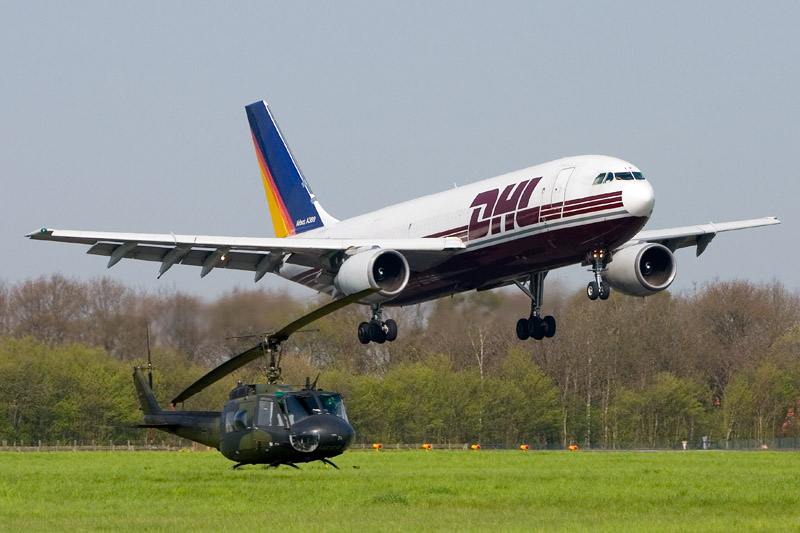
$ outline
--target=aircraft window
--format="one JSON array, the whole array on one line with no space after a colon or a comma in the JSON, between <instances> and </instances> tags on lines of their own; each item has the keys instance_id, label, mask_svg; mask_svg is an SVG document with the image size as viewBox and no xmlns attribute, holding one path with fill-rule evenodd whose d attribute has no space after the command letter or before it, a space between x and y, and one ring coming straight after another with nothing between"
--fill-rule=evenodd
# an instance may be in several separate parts
<instances>
[{"instance_id":1,"label":"aircraft window","mask_svg":"<svg viewBox=\"0 0 800 533\"><path fill-rule=\"evenodd\" d=\"M618 172L614 174L616 179L621 180L633 180L634 178L633 173L629 172Z\"/></svg>"},{"instance_id":2,"label":"aircraft window","mask_svg":"<svg viewBox=\"0 0 800 533\"><path fill-rule=\"evenodd\" d=\"M289 418L290 425L310 415L320 413L320 409L313 396L285 396L284 398Z\"/></svg>"},{"instance_id":3,"label":"aircraft window","mask_svg":"<svg viewBox=\"0 0 800 533\"><path fill-rule=\"evenodd\" d=\"M644 180L645 178L641 172L633 172L634 178L638 180Z\"/></svg>"},{"instance_id":4,"label":"aircraft window","mask_svg":"<svg viewBox=\"0 0 800 533\"><path fill-rule=\"evenodd\" d=\"M249 427L247 414L247 410L241 410L236 412L233 418L233 431L241 430L245 429Z\"/></svg>"},{"instance_id":5,"label":"aircraft window","mask_svg":"<svg viewBox=\"0 0 800 533\"><path fill-rule=\"evenodd\" d=\"M225 414L225 432L228 433L234 431L233 421L234 417L234 411L230 411Z\"/></svg>"},{"instance_id":6,"label":"aircraft window","mask_svg":"<svg viewBox=\"0 0 800 533\"><path fill-rule=\"evenodd\" d=\"M593 183L594 184L599 184L603 182L606 175L606 173L600 173L595 179Z\"/></svg>"},{"instance_id":7,"label":"aircraft window","mask_svg":"<svg viewBox=\"0 0 800 533\"><path fill-rule=\"evenodd\" d=\"M343 400L339 394L320 394L320 400L324 410L333 415L340 417L346 421L348 420L345 409Z\"/></svg>"},{"instance_id":8,"label":"aircraft window","mask_svg":"<svg viewBox=\"0 0 800 533\"><path fill-rule=\"evenodd\" d=\"M259 407L257 417L257 426L272 426L283 427L284 425L283 419L279 405L272 398L262 398L259 402Z\"/></svg>"},{"instance_id":9,"label":"aircraft window","mask_svg":"<svg viewBox=\"0 0 800 533\"><path fill-rule=\"evenodd\" d=\"M608 182L613 181L614 177L614 174L610 172L606 174L605 182Z\"/></svg>"}]
</instances>

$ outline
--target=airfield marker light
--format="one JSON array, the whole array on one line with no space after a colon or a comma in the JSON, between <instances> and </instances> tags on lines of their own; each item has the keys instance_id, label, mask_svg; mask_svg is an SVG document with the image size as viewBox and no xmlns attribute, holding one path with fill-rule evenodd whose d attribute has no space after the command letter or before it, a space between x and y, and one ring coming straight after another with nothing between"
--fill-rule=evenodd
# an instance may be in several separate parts
<instances>
[{"instance_id":1,"label":"airfield marker light","mask_svg":"<svg viewBox=\"0 0 800 533\"><path fill-rule=\"evenodd\" d=\"M573 451L577 451L578 450L578 446L576 445L570 445L569 448L569 450Z\"/></svg>"},{"instance_id":2,"label":"airfield marker light","mask_svg":"<svg viewBox=\"0 0 800 533\"><path fill-rule=\"evenodd\" d=\"M481 449L481 448L480 444L473 444L472 446L471 444L471 449L476 451Z\"/></svg>"},{"instance_id":3,"label":"airfield marker light","mask_svg":"<svg viewBox=\"0 0 800 533\"><path fill-rule=\"evenodd\" d=\"M424 449L427 451L429 451L432 447L432 445L430 444L423 444L422 447Z\"/></svg>"},{"instance_id":4,"label":"airfield marker light","mask_svg":"<svg viewBox=\"0 0 800 533\"><path fill-rule=\"evenodd\" d=\"M522 451L526 451L529 450L529 445L525 444L524 444L520 446L520 448Z\"/></svg>"},{"instance_id":5,"label":"airfield marker light","mask_svg":"<svg viewBox=\"0 0 800 533\"><path fill-rule=\"evenodd\" d=\"M374 442L373 447L376 451L380 451L382 447L382 444L380 443L375 443Z\"/></svg>"}]
</instances>

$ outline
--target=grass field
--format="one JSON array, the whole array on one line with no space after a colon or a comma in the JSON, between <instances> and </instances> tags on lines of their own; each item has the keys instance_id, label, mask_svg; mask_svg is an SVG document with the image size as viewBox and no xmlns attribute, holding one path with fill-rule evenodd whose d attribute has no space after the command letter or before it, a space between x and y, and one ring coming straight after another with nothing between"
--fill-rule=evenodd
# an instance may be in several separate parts
<instances>
[{"instance_id":1,"label":"grass field","mask_svg":"<svg viewBox=\"0 0 800 533\"><path fill-rule=\"evenodd\" d=\"M102 452L0 453L0 531L150 530L181 531L283 530L348 531L561 530L772 531L800 529L800 456L794 453L760 452L679 452L639 453L483 451L384 451L351 451L338 458L339 472L319 463L301 466L302 470L250 466L233 471L231 463L215 452Z\"/></svg>"}]
</instances>

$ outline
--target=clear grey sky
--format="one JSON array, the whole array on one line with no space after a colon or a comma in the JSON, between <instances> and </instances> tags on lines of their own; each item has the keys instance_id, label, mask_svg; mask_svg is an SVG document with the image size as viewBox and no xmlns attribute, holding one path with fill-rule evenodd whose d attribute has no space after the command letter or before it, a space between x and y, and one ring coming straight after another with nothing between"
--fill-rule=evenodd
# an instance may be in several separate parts
<instances>
[{"instance_id":1,"label":"clear grey sky","mask_svg":"<svg viewBox=\"0 0 800 533\"><path fill-rule=\"evenodd\" d=\"M57 272L83 279L103 275L153 291L165 286L208 297L253 286L251 273L216 270L200 281L198 268L176 266L158 281L156 263L124 261L107 272L105 259L86 255L84 246L28 241L23 235L44 226L68 229L258 236L273 235L244 109L252 101L266 98L318 198L335 217L344 218L391 204L568 155L595 153L617 156L639 165L656 189L656 209L647 229L776 215L783 225L719 235L700 259L691 251L678 252L678 291L712 279L777 280L798 289L797 202L800 191L796 161L800 144L799 2L468 2L227 2L5 2L0 9L2 215L3 280L11 283ZM591 277L578 266L554 273L570 289L584 287ZM259 283L288 289L291 283L269 276ZM313 296L305 288L292 293Z\"/></svg>"}]
</instances>

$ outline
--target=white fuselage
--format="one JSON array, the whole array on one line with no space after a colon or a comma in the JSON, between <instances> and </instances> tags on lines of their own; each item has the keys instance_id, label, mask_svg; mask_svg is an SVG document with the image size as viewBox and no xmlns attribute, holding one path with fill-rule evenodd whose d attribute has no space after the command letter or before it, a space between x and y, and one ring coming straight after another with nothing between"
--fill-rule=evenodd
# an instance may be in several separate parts
<instances>
[{"instance_id":1,"label":"white fuselage","mask_svg":"<svg viewBox=\"0 0 800 533\"><path fill-rule=\"evenodd\" d=\"M461 187L401 203L304 233L302 238L351 238L358 237L387 238L460 237L467 247L443 261L433 261L423 269L413 271L406 290L386 305L405 305L467 290L496 287L528 274L581 262L592 249L613 249L628 240L645 226L654 206L654 194L651 185L644 179L616 180L595 183L597 176L607 172L628 172L642 178L639 169L625 161L607 156L587 155L560 159ZM331 279L321 270L286 263L279 270L281 276L321 291L331 292Z\"/></svg>"}]
</instances>

